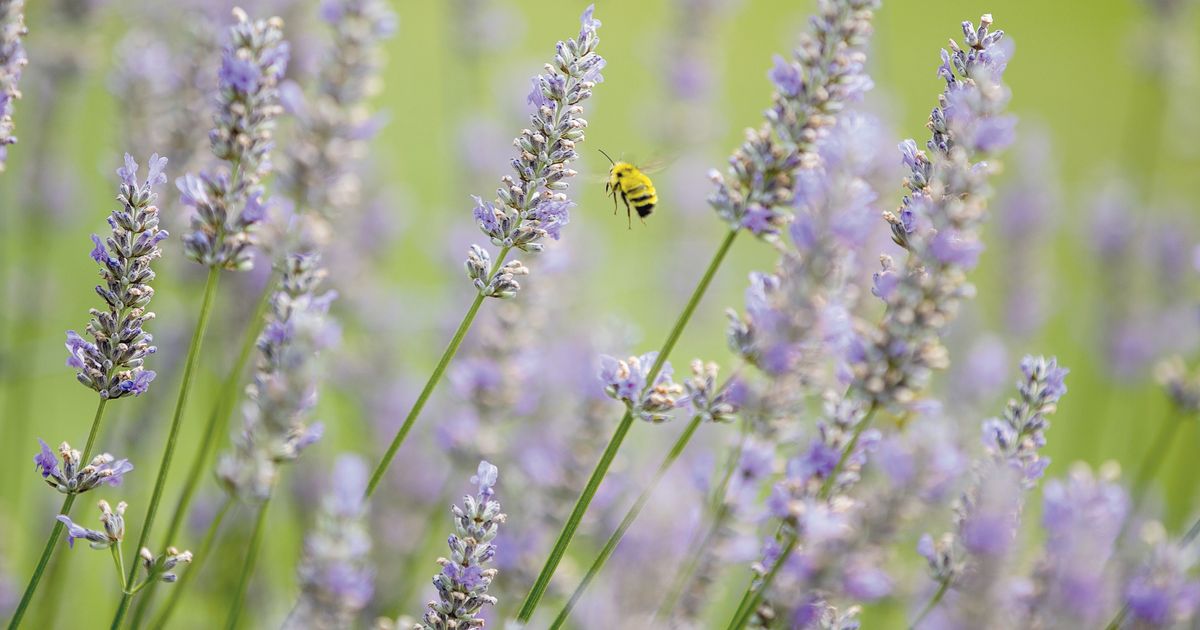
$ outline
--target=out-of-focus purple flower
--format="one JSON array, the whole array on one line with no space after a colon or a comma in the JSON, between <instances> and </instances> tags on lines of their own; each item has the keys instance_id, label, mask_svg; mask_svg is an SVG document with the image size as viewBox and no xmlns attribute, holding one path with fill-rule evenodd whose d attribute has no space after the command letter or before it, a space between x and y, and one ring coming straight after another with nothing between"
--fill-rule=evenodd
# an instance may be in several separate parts
<instances>
[{"instance_id":1,"label":"out-of-focus purple flower","mask_svg":"<svg viewBox=\"0 0 1200 630\"><path fill-rule=\"evenodd\" d=\"M480 462L476 474L470 478L470 483L478 485L478 494L485 499L490 499L494 496L495 492L494 488L498 480L499 469L495 466L485 460Z\"/></svg>"},{"instance_id":2,"label":"out-of-focus purple flower","mask_svg":"<svg viewBox=\"0 0 1200 630\"><path fill-rule=\"evenodd\" d=\"M167 237L167 232L159 229L159 216L154 187L164 182L166 159L151 155L146 180L138 182L138 164L126 153L124 166L117 171L122 181L118 197L122 207L107 218L113 233L105 240L93 234L91 258L100 265L103 283L95 288L107 307L105 311L95 310L84 332L95 341L90 343L74 331L67 331L68 367L76 369L78 382L98 392L102 399L112 399L144 393L156 374L144 368L145 358L157 351L151 335L143 329L143 324L155 315L146 310L155 291L149 284L155 277L150 263L161 256L160 242Z\"/></svg>"},{"instance_id":3,"label":"out-of-focus purple flower","mask_svg":"<svg viewBox=\"0 0 1200 630\"><path fill-rule=\"evenodd\" d=\"M18 86L27 59L22 39L27 33L24 21L24 0L2 0L0 4L0 171L4 171L7 155L7 146L18 142L14 132L15 127L13 117L15 101L22 96Z\"/></svg>"},{"instance_id":4,"label":"out-of-focus purple flower","mask_svg":"<svg viewBox=\"0 0 1200 630\"><path fill-rule=\"evenodd\" d=\"M735 420L739 407L734 398L729 395L729 383L720 386L717 381L719 366L713 362L706 363L696 358L691 364L692 376L683 382L687 403L691 407L693 415L710 422L731 422Z\"/></svg>"},{"instance_id":5,"label":"out-of-focus purple flower","mask_svg":"<svg viewBox=\"0 0 1200 630\"><path fill-rule=\"evenodd\" d=\"M303 556L297 570L301 590L299 598L283 627L290 630L304 628L337 628L351 626L359 613L369 602L374 590L374 578L371 566L371 544L366 521L366 504L362 498L367 485L368 470L365 462L357 456L343 455L335 463L331 485L324 498L314 528L306 538Z\"/></svg>"},{"instance_id":6,"label":"out-of-focus purple flower","mask_svg":"<svg viewBox=\"0 0 1200 630\"><path fill-rule=\"evenodd\" d=\"M286 69L290 46L283 40L281 19L251 20L242 9L234 9L235 20L222 53L213 129L209 135L212 153L233 171L206 171L197 176L189 174L176 180L182 203L192 208L189 233L184 236L186 254L198 263L212 268L246 270L252 267L254 238L251 228L262 219L265 200L261 182L271 171L269 154L273 146L274 119L281 111L278 86Z\"/></svg>"},{"instance_id":7,"label":"out-of-focus purple flower","mask_svg":"<svg viewBox=\"0 0 1200 630\"><path fill-rule=\"evenodd\" d=\"M1200 604L1200 582L1191 577L1191 570L1195 564L1195 553L1187 549L1185 544L1167 541L1159 525L1154 532L1150 556L1128 581L1124 589L1124 599L1131 616L1139 627L1156 628L1169 628L1192 618Z\"/></svg>"}]
</instances>

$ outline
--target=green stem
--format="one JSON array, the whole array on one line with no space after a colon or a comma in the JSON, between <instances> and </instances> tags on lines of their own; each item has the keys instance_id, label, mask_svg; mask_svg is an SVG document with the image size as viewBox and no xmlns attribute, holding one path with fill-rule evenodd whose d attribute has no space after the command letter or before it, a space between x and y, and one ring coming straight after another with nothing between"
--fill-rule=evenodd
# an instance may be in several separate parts
<instances>
[{"instance_id":1,"label":"green stem","mask_svg":"<svg viewBox=\"0 0 1200 630\"><path fill-rule=\"evenodd\" d=\"M196 365L198 361L201 347L211 314L221 270L210 267L198 321L189 346L179 393L157 478L136 547L139 550L147 544L162 497L176 445ZM111 625L112 630L118 630L127 612L132 597L132 593L124 592ZM134 563L129 572L127 582L131 582L136 575L137 563Z\"/></svg>"},{"instance_id":2,"label":"green stem","mask_svg":"<svg viewBox=\"0 0 1200 630\"><path fill-rule=\"evenodd\" d=\"M375 491L396 453L401 446L449 364L457 352L486 297L480 292L475 298L418 397L372 475L364 495L369 498ZM505 247L500 250L489 277L494 276L505 260L511 248Z\"/></svg>"},{"instance_id":3,"label":"green stem","mask_svg":"<svg viewBox=\"0 0 1200 630\"><path fill-rule=\"evenodd\" d=\"M939 581L939 585L934 594L909 626L909 630L915 630L918 625L929 613L933 611L943 598L948 591L950 586L951 581L948 577Z\"/></svg>"},{"instance_id":4,"label":"green stem","mask_svg":"<svg viewBox=\"0 0 1200 630\"><path fill-rule=\"evenodd\" d=\"M265 316L279 279L279 272L275 271L269 278L258 301L236 357L235 362L222 387L209 415L202 440L193 459L161 545L164 549L174 541L187 515L189 508L221 435L225 434L229 419L240 396L239 388L246 367L252 355L265 322ZM151 605L158 585L157 581L149 585L147 591L140 599L131 620L131 627L138 628ZM193 573L194 569L185 573ZM176 587L173 591L181 590Z\"/></svg>"},{"instance_id":5,"label":"green stem","mask_svg":"<svg viewBox=\"0 0 1200 630\"><path fill-rule=\"evenodd\" d=\"M695 433L702 420L701 416L695 416L674 444L650 481L627 512L618 527L609 538L579 584L550 627L553 630L557 630L565 623L571 612L590 584L598 574L621 540L626 532L636 519L669 469L678 458Z\"/></svg>"},{"instance_id":6,"label":"green stem","mask_svg":"<svg viewBox=\"0 0 1200 630\"><path fill-rule=\"evenodd\" d=\"M62 522L56 520L46 544L14 614L8 626L9 630L14 630L18 628L37 588L55 548L58 539L65 526ZM106 408L108 400L101 397L97 407L81 461L87 462L96 439ZM58 515L68 516L77 494L68 494L64 500Z\"/></svg>"},{"instance_id":7,"label":"green stem","mask_svg":"<svg viewBox=\"0 0 1200 630\"><path fill-rule=\"evenodd\" d=\"M714 489L708 505L711 512L711 522L701 535L700 529L687 549L707 549L719 530L729 512L724 498L742 453L744 452L749 433L749 419L743 419L739 439L735 447L730 452L719 483ZM690 582L702 558L703 553L693 553L684 563L678 572L670 590L657 610L652 622L671 614Z\"/></svg>"},{"instance_id":8,"label":"green stem","mask_svg":"<svg viewBox=\"0 0 1200 630\"><path fill-rule=\"evenodd\" d=\"M544 594L554 573L573 537L596 492L633 422L633 413L627 410L598 462L557 539L542 569L526 597L518 614L518 623L527 624ZM653 384L729 250L739 231L731 229L725 237L670 332L646 378L647 386Z\"/></svg>"},{"instance_id":9,"label":"green stem","mask_svg":"<svg viewBox=\"0 0 1200 630\"><path fill-rule=\"evenodd\" d=\"M115 566L122 581L122 591L124 592L128 590L128 584L125 575L125 569L123 559L123 553L120 542L111 546L111 548Z\"/></svg>"},{"instance_id":10,"label":"green stem","mask_svg":"<svg viewBox=\"0 0 1200 630\"><path fill-rule=\"evenodd\" d=\"M1135 513L1140 506L1144 497L1146 488L1153 480L1167 456L1170 447L1178 430L1183 423L1180 414L1171 413L1160 426L1154 441L1140 463L1134 483L1134 502L1130 514Z\"/></svg>"},{"instance_id":11,"label":"green stem","mask_svg":"<svg viewBox=\"0 0 1200 630\"><path fill-rule=\"evenodd\" d=\"M737 611L727 627L728 630L741 630L749 621L750 617L771 584L780 569L791 555L798 540L798 535L794 531L785 537L780 556L766 575L756 585L753 581L742 598ZM836 479L853 453L863 433L871 423L878 407L874 402L854 430L850 439L843 448L838 461L820 488L817 498L824 501L829 499L836 484Z\"/></svg>"},{"instance_id":12,"label":"green stem","mask_svg":"<svg viewBox=\"0 0 1200 630\"><path fill-rule=\"evenodd\" d=\"M232 605L225 624L226 630L235 630L243 607L248 586L262 542L263 531L269 504L269 497L259 508L242 571Z\"/></svg>"},{"instance_id":13,"label":"green stem","mask_svg":"<svg viewBox=\"0 0 1200 630\"><path fill-rule=\"evenodd\" d=\"M164 628L181 600L186 587L193 580L200 569L201 563L208 559L223 521L234 504L233 497L227 495L210 524L198 550L186 571L183 571L177 583L172 585L171 592L163 609L149 626L154 629L160 629ZM135 616L133 627L138 627ZM144 598L150 597L148 593Z\"/></svg>"}]
</instances>

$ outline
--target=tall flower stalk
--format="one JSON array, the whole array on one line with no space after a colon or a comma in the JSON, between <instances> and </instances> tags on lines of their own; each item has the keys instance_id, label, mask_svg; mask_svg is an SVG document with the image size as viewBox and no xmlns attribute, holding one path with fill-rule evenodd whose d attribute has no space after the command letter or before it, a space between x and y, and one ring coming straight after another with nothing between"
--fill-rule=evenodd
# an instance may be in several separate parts
<instances>
[{"instance_id":1,"label":"tall flower stalk","mask_svg":"<svg viewBox=\"0 0 1200 630\"><path fill-rule=\"evenodd\" d=\"M913 412L934 371L945 368L949 362L940 336L956 314L960 302L974 294L965 274L976 265L982 247L978 235L986 216L986 200L990 192L988 180L996 165L985 159L1011 143L1015 120L1003 113L1009 94L1000 80L1008 59L999 45L1003 31L990 31L991 15L982 16L978 29L969 22L963 22L964 47L951 40L951 52L943 50L938 75L947 85L929 119L928 155L909 139L900 146L909 173L905 180L906 195L898 211L885 214L894 241L909 254L901 268L888 256L881 257L882 270L875 274L873 292L887 307L879 325L860 325L847 357L850 387L831 408L849 410L848 414L838 413L824 425L838 430L822 431L821 448L835 454L829 467L808 465L787 489L795 504L809 507L783 512L778 534L770 540L752 582L727 627L732 630L743 628L759 612L759 604L807 531L802 515L812 511L845 510L854 503L847 493L859 481L855 470L864 464L866 455L860 443L879 410Z\"/></svg>"},{"instance_id":2,"label":"tall flower stalk","mask_svg":"<svg viewBox=\"0 0 1200 630\"><path fill-rule=\"evenodd\" d=\"M465 264L466 272L476 289L477 294L437 364L372 475L367 488L367 497L373 493L459 348L486 298L514 298L521 288L515 277L528 274L528 269L518 260L506 260L514 248L532 254L544 249L541 241L548 237L558 240L562 227L569 221L569 209L573 204L565 195L570 179L577 174L569 165L578 158L577 145L583 142L587 122L583 117L583 102L589 98L595 85L603 80L601 73L606 61L595 52L599 41L596 31L601 22L593 17L593 7L589 6L582 15L578 38L558 42L553 63L545 65L545 73L534 77L529 102L533 109L529 126L513 141L519 152L512 162L515 175L502 176L496 199L492 203L475 196L474 216L480 229L499 250L494 257L485 246L471 245Z\"/></svg>"},{"instance_id":3,"label":"tall flower stalk","mask_svg":"<svg viewBox=\"0 0 1200 630\"><path fill-rule=\"evenodd\" d=\"M167 481L196 366L213 307L220 274L225 270L246 270L252 267L253 227L265 216L266 202L262 181L271 171L270 154L275 117L279 114L278 84L286 68L290 50L282 35L282 20L251 20L242 9L233 9L235 21L222 53L214 126L209 136L213 155L223 162L225 166L177 179L183 204L192 208L191 231L183 238L187 256L209 269L199 316L190 342L176 405L156 480L136 547L146 547ZM118 629L126 614L133 594L124 592L111 625ZM137 571L136 564L130 568L126 582L131 584Z\"/></svg>"},{"instance_id":4,"label":"tall flower stalk","mask_svg":"<svg viewBox=\"0 0 1200 630\"><path fill-rule=\"evenodd\" d=\"M166 159L154 154L150 159L146 179L138 180L138 164L126 153L124 166L116 171L121 180L117 199L122 205L107 218L112 234L103 239L93 234L91 257L99 266L103 283L95 287L105 304L105 309L93 309L83 337L73 330L67 332L67 366L73 368L80 383L98 393L99 401L83 454L73 451L64 443L61 448L64 464L60 470L44 442L42 452L35 460L52 486L67 495L59 512L64 518L69 514L76 496L102 482L118 483L129 462L103 461L103 455L81 469L77 464L87 461L93 447L109 400L144 394L156 374L144 367L145 359L156 351L151 335L143 329L144 323L154 318L154 313L146 310L155 292L149 283L156 277L150 263L161 256L159 245L169 234L160 228L155 187L165 182ZM63 528L63 523L58 521L54 526L10 624L11 629L18 626L37 587Z\"/></svg>"},{"instance_id":5,"label":"tall flower stalk","mask_svg":"<svg viewBox=\"0 0 1200 630\"><path fill-rule=\"evenodd\" d=\"M794 62L778 58L770 77L776 87L772 107L765 112L766 122L758 129L747 130L745 143L731 156L728 177L714 170L711 174L716 190L708 201L729 229L644 378L647 387L654 382L739 233L744 229L765 240L774 241L789 218L797 170L813 163L813 147L836 121L836 116L848 101L860 95L871 83L862 70L875 0L832 0L822 3L808 33L795 52ZM610 439L519 612L518 620L526 624L531 618L591 502L637 415L630 406Z\"/></svg>"}]
</instances>

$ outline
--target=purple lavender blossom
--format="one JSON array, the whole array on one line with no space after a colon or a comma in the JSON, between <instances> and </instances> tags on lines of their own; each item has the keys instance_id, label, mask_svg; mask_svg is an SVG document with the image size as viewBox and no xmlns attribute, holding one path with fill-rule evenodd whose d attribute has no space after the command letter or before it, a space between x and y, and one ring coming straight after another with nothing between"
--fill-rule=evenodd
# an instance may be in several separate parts
<instances>
[{"instance_id":1,"label":"purple lavender blossom","mask_svg":"<svg viewBox=\"0 0 1200 630\"><path fill-rule=\"evenodd\" d=\"M566 196L569 179L577 173L568 166L578 157L576 146L584 141L583 102L590 97L594 86L603 80L601 73L606 61L595 52L599 40L595 32L601 22L593 17L594 7L590 5L581 16L581 28L578 38L558 43L554 63L546 65L546 73L534 78L529 102L533 109L530 117L531 125L514 142L519 152L512 163L516 176L503 176L494 204L477 199L473 213L480 228L494 246L499 247L497 268L493 268L490 254L479 245L472 245L466 264L467 275L483 296L503 298L514 297L521 287L513 277L529 273L519 261L509 261L501 265L513 247L525 252L540 252L546 237L559 238L562 226L568 222L570 202Z\"/></svg>"},{"instance_id":2,"label":"purple lavender blossom","mask_svg":"<svg viewBox=\"0 0 1200 630\"><path fill-rule=\"evenodd\" d=\"M823 0L818 6L818 16L811 21L812 31L804 33L792 61L777 56L769 77L776 89L773 106L766 112L766 122L760 129L747 131L747 139L731 158L728 177L714 169L709 173L716 189L708 202L732 230L746 229L762 238L774 238L788 219L796 169L814 164L813 146L836 120L835 114L871 87L871 81L864 72L865 47L871 31L872 10L879 4L874 0Z\"/></svg>"},{"instance_id":3,"label":"purple lavender blossom","mask_svg":"<svg viewBox=\"0 0 1200 630\"><path fill-rule=\"evenodd\" d=\"M133 465L126 459L116 460L112 455L105 453L95 456L88 465L82 466L81 455L79 451L73 449L65 441L59 446L58 452L62 462L61 467L49 446L39 438L41 450L34 458L34 462L47 484L64 494L81 494L102 485L119 486L124 475L133 470Z\"/></svg>"},{"instance_id":4,"label":"purple lavender blossom","mask_svg":"<svg viewBox=\"0 0 1200 630\"><path fill-rule=\"evenodd\" d=\"M717 381L719 366L714 362L704 362L696 358L691 364L692 376L682 383L686 393L686 401L692 411L692 416L697 416L708 422L732 422L736 420L739 404L731 393L730 388L734 380L720 386Z\"/></svg>"},{"instance_id":5,"label":"purple lavender blossom","mask_svg":"<svg viewBox=\"0 0 1200 630\"><path fill-rule=\"evenodd\" d=\"M1170 401L1178 411L1186 415L1192 415L1200 413L1200 370L1189 371L1182 357L1175 356L1163 360L1156 366L1155 375L1157 381L1167 394Z\"/></svg>"},{"instance_id":6,"label":"purple lavender blossom","mask_svg":"<svg viewBox=\"0 0 1200 630\"><path fill-rule=\"evenodd\" d=\"M13 116L15 101L22 96L18 86L27 59L22 39L27 33L24 21L24 0L0 0L0 172L4 171L7 155L7 146L17 142L14 130Z\"/></svg>"},{"instance_id":7,"label":"purple lavender blossom","mask_svg":"<svg viewBox=\"0 0 1200 630\"><path fill-rule=\"evenodd\" d=\"M636 416L646 421L655 423L664 422L670 418L671 411L682 403L684 388L672 381L673 369L666 361L652 384L645 380L658 355L655 351L639 356L632 356L625 360L619 360L607 355L601 356L599 377L609 397L627 404Z\"/></svg>"},{"instance_id":8,"label":"purple lavender blossom","mask_svg":"<svg viewBox=\"0 0 1200 630\"><path fill-rule=\"evenodd\" d=\"M145 358L156 351L151 335L143 329L143 324L155 315L145 310L155 292L149 283L156 278L150 263L161 256L160 242L169 235L159 228L159 209L153 204L157 197L154 187L165 182L166 159L155 154L150 158L147 176L143 182L138 181L138 164L126 153L124 166L116 171L122 181L117 198L123 206L107 218L113 234L105 240L93 234L91 257L101 268L102 285L96 287L96 291L106 303L106 311L94 310L84 333L94 341L88 341L74 331L67 331L67 366L77 370L77 379L86 386L98 392L103 400L144 393L155 376L155 372L143 369Z\"/></svg>"},{"instance_id":9,"label":"purple lavender blossom","mask_svg":"<svg viewBox=\"0 0 1200 630\"><path fill-rule=\"evenodd\" d=\"M228 165L228 170L205 171L197 175L189 174L176 180L183 204L192 207L191 230L184 238L186 254L196 262L212 268L246 270L253 266L251 246L255 241L250 229L262 219L266 196L260 183L271 171L270 154L275 117L280 113L278 84L286 69L290 48L282 37L282 20L252 20L240 8L233 11L236 22L229 30L229 38L222 52L214 126L209 136L213 154Z\"/></svg>"},{"instance_id":10,"label":"purple lavender blossom","mask_svg":"<svg viewBox=\"0 0 1200 630\"><path fill-rule=\"evenodd\" d=\"M115 510L106 501L102 500L97 503L101 513L100 520L105 531L92 530L78 525L65 515L59 515L55 518L66 526L68 543L73 548L75 539L82 539L87 540L93 549L104 549L119 544L124 540L125 528L123 517L127 507L126 502L119 502Z\"/></svg>"},{"instance_id":11,"label":"purple lavender blossom","mask_svg":"<svg viewBox=\"0 0 1200 630\"><path fill-rule=\"evenodd\" d=\"M319 293L318 289L325 275L318 256L294 254L285 259L280 287L272 297L272 311L258 343L259 357L253 383L246 390L252 404L246 406L242 430L236 438L234 451L223 456L219 462L217 474L229 491L249 501L262 501L269 497L276 481L279 465L296 459L304 449L319 439L323 430L319 423L310 424L309 419L317 401L317 385L320 374L319 353L338 342L339 332L328 316L328 309L336 294L332 292Z\"/></svg>"},{"instance_id":12,"label":"purple lavender blossom","mask_svg":"<svg viewBox=\"0 0 1200 630\"><path fill-rule=\"evenodd\" d=\"M362 499L367 483L368 468L360 457L345 455L337 459L332 476L332 484L323 500L313 531L306 538L303 556L297 570L301 590L298 602L284 624L284 628L342 628L352 626L357 615L369 602L374 590L371 566L371 544L366 521L366 504Z\"/></svg>"},{"instance_id":13,"label":"purple lavender blossom","mask_svg":"<svg viewBox=\"0 0 1200 630\"><path fill-rule=\"evenodd\" d=\"M464 496L462 507L453 506L455 530L449 538L450 557L437 560L443 569L432 579L441 599L429 602L421 623L416 626L425 630L440 630L444 628L482 628L485 622L477 617L484 604L495 605L497 600L486 593L497 573L495 568L485 568L495 558L496 550L493 540L506 517L501 511L500 503L494 499L494 487L497 477L495 467L481 461L478 474L472 482L480 485L478 496Z\"/></svg>"},{"instance_id":14,"label":"purple lavender blossom","mask_svg":"<svg viewBox=\"0 0 1200 630\"><path fill-rule=\"evenodd\" d=\"M1196 552L1188 550L1186 544L1167 540L1160 524L1152 523L1147 529L1151 550L1149 558L1126 583L1124 590L1124 601L1137 627L1156 628L1173 627L1192 618L1200 604L1200 582L1191 577L1191 571L1195 564Z\"/></svg>"},{"instance_id":15,"label":"purple lavender blossom","mask_svg":"<svg viewBox=\"0 0 1200 630\"><path fill-rule=\"evenodd\" d=\"M932 159L910 139L901 144L902 158L909 171L904 183L908 191L899 210L885 214L895 242L909 253L902 269L886 256L882 259L883 275L876 278L876 292L888 307L881 327L864 331L853 354L853 385L873 401L884 406L909 405L926 386L933 370L946 368L948 357L939 335L955 314L959 303L974 293L964 276L975 263L980 250L979 231L985 219L989 177L995 167L988 159L990 153L1004 147L1005 134L993 137L989 131L996 119L1009 121L1004 112L1009 93L1000 80L1008 58L1000 45L1004 31L990 31L991 15L982 16L978 29L968 22L963 23L965 49L952 39L950 52L943 51L938 75L946 81L946 87L930 118L931 137L926 144Z\"/></svg>"}]
</instances>

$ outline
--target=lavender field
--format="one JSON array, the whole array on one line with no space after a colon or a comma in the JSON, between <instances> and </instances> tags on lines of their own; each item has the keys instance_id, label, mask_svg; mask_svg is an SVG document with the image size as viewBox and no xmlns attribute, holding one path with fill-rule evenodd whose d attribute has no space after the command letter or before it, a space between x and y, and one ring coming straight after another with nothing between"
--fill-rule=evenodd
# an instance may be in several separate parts
<instances>
[{"instance_id":1,"label":"lavender field","mask_svg":"<svg viewBox=\"0 0 1200 630\"><path fill-rule=\"evenodd\" d=\"M1200 627L1200 233L1200 3L1191 1L679 0L616 1L448 0L0 0L0 618L12 628L560 629L1135 629Z\"/></svg>"}]
</instances>

